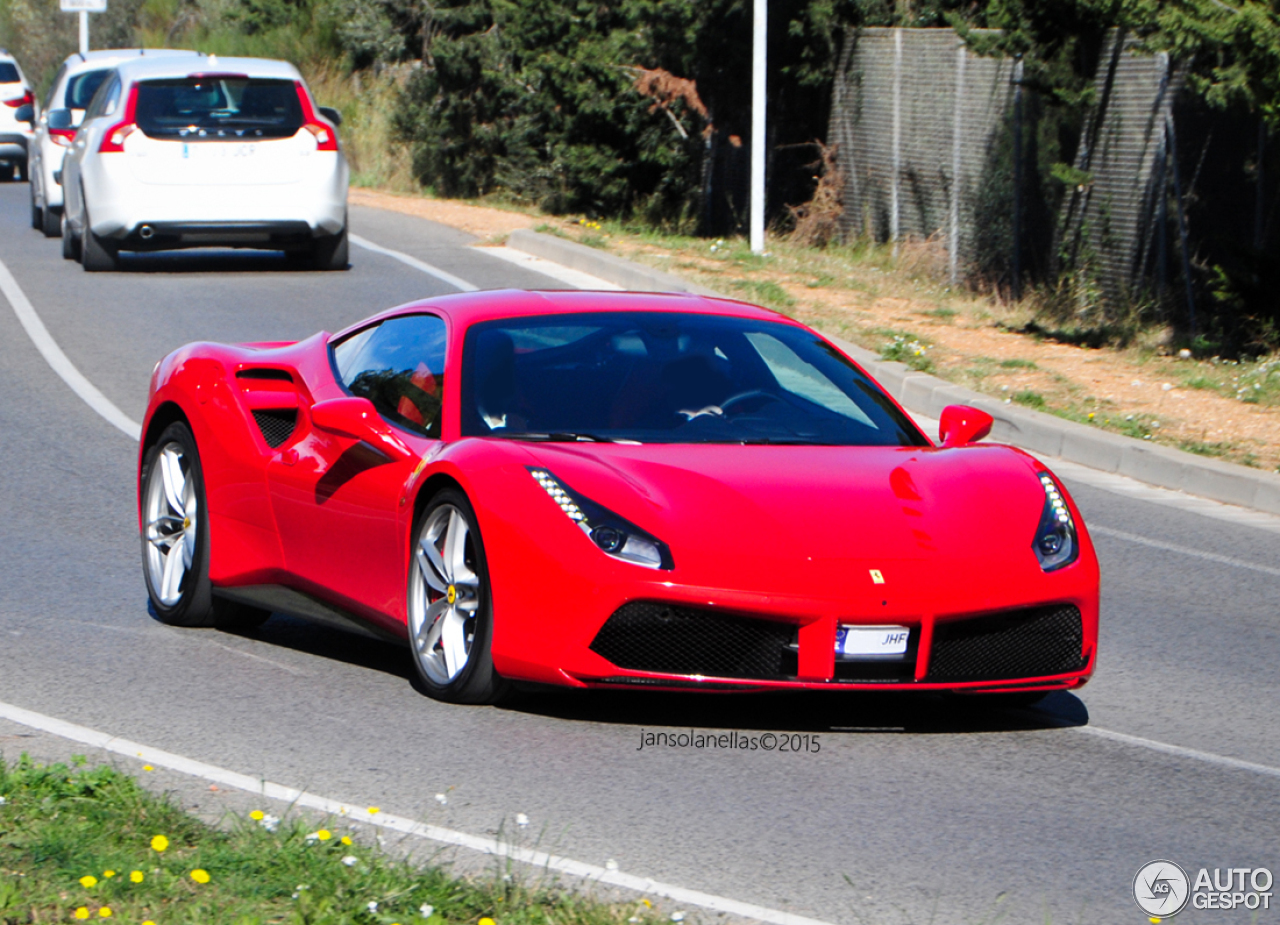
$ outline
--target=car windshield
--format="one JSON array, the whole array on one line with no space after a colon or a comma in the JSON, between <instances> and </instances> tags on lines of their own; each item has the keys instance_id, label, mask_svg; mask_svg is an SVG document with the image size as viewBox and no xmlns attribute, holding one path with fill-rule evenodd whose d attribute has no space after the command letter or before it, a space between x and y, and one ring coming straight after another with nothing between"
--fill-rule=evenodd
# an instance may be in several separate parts
<instances>
[{"instance_id":1,"label":"car windshield","mask_svg":"<svg viewBox=\"0 0 1280 925\"><path fill-rule=\"evenodd\" d=\"M611 312L528 317L478 323L468 330L464 345L461 391L463 435L519 439L667 443L741 443L870 446L925 446L928 440L864 373L813 333L785 323L711 315L659 312Z\"/></svg>"},{"instance_id":2,"label":"car windshield","mask_svg":"<svg viewBox=\"0 0 1280 925\"><path fill-rule=\"evenodd\" d=\"M78 74L69 79L65 93L64 108L81 109L87 109L96 92L110 73L110 69L101 69Z\"/></svg>"},{"instance_id":3,"label":"car windshield","mask_svg":"<svg viewBox=\"0 0 1280 925\"><path fill-rule=\"evenodd\" d=\"M20 82L22 78L15 64L8 62L4 62L0 61L0 83L11 83Z\"/></svg>"},{"instance_id":4,"label":"car windshield","mask_svg":"<svg viewBox=\"0 0 1280 925\"><path fill-rule=\"evenodd\" d=\"M136 124L147 136L181 138L188 140L251 137L290 137L305 124L295 82L289 80L211 76L147 81L139 84L135 113Z\"/></svg>"}]
</instances>

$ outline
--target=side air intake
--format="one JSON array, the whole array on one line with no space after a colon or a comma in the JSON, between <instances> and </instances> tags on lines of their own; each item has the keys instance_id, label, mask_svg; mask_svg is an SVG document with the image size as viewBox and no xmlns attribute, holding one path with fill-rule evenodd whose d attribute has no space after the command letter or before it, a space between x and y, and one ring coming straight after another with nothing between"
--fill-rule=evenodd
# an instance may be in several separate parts
<instances>
[{"instance_id":1,"label":"side air intake","mask_svg":"<svg viewBox=\"0 0 1280 925\"><path fill-rule=\"evenodd\" d=\"M296 428L298 413L296 409L254 409L252 413L266 443L273 448L278 447L288 440Z\"/></svg>"}]
</instances>

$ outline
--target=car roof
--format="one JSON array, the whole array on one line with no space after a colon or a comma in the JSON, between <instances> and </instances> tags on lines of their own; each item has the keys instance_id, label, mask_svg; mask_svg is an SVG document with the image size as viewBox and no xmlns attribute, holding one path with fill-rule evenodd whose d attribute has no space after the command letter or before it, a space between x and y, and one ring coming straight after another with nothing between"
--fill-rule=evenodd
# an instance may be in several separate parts
<instances>
[{"instance_id":1,"label":"car roof","mask_svg":"<svg viewBox=\"0 0 1280 925\"><path fill-rule=\"evenodd\" d=\"M786 315L748 303L726 298L715 298L689 293L649 293L639 292L488 290L432 298L402 305L360 322L336 334L335 339L373 322L398 315L430 311L445 314L461 329L483 321L505 318L591 312L682 312L754 319L799 324Z\"/></svg>"},{"instance_id":2,"label":"car roof","mask_svg":"<svg viewBox=\"0 0 1280 925\"><path fill-rule=\"evenodd\" d=\"M183 49L161 49L128 48L124 49L103 49L69 55L64 61L67 76L72 76L81 72L109 67L125 61L143 57L150 58L190 58L200 56L199 52Z\"/></svg>"},{"instance_id":3,"label":"car roof","mask_svg":"<svg viewBox=\"0 0 1280 925\"><path fill-rule=\"evenodd\" d=\"M202 56L195 60L184 57L160 57L146 56L130 59L121 63L117 68L123 80L130 81L156 79L193 77L203 75L245 74L252 77L300 80L301 76L296 67L287 61L247 57L227 57L212 55Z\"/></svg>"}]
</instances>

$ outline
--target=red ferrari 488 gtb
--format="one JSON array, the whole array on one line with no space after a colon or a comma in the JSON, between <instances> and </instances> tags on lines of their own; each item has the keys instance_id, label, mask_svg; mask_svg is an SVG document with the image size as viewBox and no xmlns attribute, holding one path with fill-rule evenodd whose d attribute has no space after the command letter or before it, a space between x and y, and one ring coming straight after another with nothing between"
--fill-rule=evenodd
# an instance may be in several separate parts
<instances>
[{"instance_id":1,"label":"red ferrari 488 gtb","mask_svg":"<svg viewBox=\"0 0 1280 925\"><path fill-rule=\"evenodd\" d=\"M277 611L408 643L427 691L444 701L493 702L515 681L575 687L729 690L785 688L934 690L1018 694L1079 687L1097 660L1099 571L1080 513L1058 479L1033 457L1011 447L979 444L992 419L974 408L948 407L936 446L863 370L823 337L790 319L747 304L685 295L507 291L446 296L392 309L335 335L322 332L297 343L187 345L161 361L153 375L141 449L138 487L145 581L157 616L173 626L253 626Z\"/></svg>"}]
</instances>

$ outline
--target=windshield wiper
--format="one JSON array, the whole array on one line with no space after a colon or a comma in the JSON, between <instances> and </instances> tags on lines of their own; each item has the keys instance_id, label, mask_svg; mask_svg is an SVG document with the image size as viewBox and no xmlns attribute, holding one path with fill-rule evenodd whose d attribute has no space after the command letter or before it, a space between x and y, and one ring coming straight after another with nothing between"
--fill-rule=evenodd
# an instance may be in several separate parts
<instances>
[{"instance_id":1,"label":"windshield wiper","mask_svg":"<svg viewBox=\"0 0 1280 925\"><path fill-rule=\"evenodd\" d=\"M566 432L532 433L527 432L497 435L509 438L545 442L585 442L637 444L640 442L621 438L613 438L582 432Z\"/></svg>"}]
</instances>

